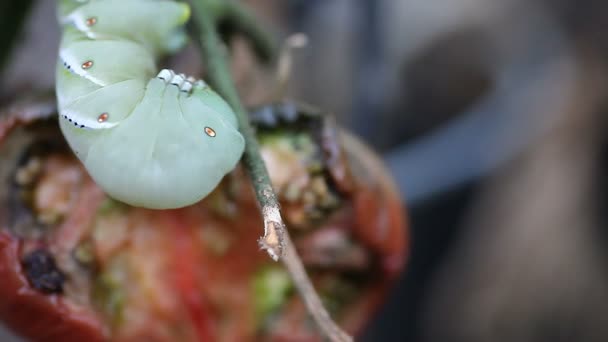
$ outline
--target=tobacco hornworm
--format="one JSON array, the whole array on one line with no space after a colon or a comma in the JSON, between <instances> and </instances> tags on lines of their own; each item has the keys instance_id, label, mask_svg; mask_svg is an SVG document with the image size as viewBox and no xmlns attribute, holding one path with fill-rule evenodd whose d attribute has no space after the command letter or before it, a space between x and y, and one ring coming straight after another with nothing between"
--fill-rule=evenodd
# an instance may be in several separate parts
<instances>
[{"instance_id":1,"label":"tobacco hornworm","mask_svg":"<svg viewBox=\"0 0 608 342\"><path fill-rule=\"evenodd\" d=\"M169 0L59 0L58 16L63 29L56 74L56 90L58 102L60 127L71 148L82 162L93 179L112 197L132 205L158 209L182 207L197 202L214 189L222 178L236 166L244 149L244 140L238 131L235 114L223 99L202 81L165 69L157 73L155 62L159 57L176 51L184 45L187 39L183 26L190 16L189 5Z\"/></svg>"}]
</instances>

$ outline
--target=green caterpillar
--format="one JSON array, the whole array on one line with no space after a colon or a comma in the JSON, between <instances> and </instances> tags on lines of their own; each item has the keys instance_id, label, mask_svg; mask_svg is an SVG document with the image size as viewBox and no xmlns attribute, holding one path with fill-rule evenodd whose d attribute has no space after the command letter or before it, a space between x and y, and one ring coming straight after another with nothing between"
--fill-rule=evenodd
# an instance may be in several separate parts
<instances>
[{"instance_id":1,"label":"green caterpillar","mask_svg":"<svg viewBox=\"0 0 608 342\"><path fill-rule=\"evenodd\" d=\"M223 99L202 81L165 69L158 73L155 61L161 56L175 52L185 44L187 39L183 26L191 14L187 4L166 0L59 0L58 16L63 29L56 74L56 91L58 102L60 127L68 143L97 184L113 198L135 206L158 209L177 208L195 203L212 191L224 176L236 166L243 152L244 140L239 132L235 114Z\"/></svg>"}]
</instances>

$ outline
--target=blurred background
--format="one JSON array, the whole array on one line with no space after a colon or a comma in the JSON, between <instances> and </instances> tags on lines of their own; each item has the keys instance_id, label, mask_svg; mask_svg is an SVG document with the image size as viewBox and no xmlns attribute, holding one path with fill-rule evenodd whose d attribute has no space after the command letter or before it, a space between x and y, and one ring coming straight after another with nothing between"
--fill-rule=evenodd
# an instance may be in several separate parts
<instances>
[{"instance_id":1,"label":"blurred background","mask_svg":"<svg viewBox=\"0 0 608 342\"><path fill-rule=\"evenodd\" d=\"M608 234L606 230L608 202L608 101L608 3L602 0L249 0L263 24L282 39L295 32L307 33L309 44L293 53L294 66L287 91L288 97L316 105L334 115L340 123L362 137L384 157L398 183L410 218L412 239L408 266L391 296L362 338L366 341L608 341ZM0 5L0 51L10 51L0 62L3 67L0 79L0 97L5 103L27 92L52 89L59 33L54 14L54 1L3 1ZM267 91L243 90L250 106L268 100ZM183 65L188 74L196 73L197 66L188 63L189 50L172 62ZM27 20L21 28L11 11L28 11Z\"/></svg>"}]
</instances>

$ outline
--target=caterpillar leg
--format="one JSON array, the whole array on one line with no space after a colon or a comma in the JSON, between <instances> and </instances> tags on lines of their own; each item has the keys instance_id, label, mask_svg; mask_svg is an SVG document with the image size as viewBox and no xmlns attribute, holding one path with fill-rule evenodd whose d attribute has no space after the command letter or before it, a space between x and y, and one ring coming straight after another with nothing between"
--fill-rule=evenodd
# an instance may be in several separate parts
<instances>
[{"instance_id":1,"label":"caterpillar leg","mask_svg":"<svg viewBox=\"0 0 608 342\"><path fill-rule=\"evenodd\" d=\"M181 95L191 95L195 84L197 88L206 88L207 86L205 82L201 80L197 80L191 76L187 76L183 74L176 74L173 70L167 69L161 70L157 76L157 78L162 80L169 84L176 86L179 88Z\"/></svg>"}]
</instances>

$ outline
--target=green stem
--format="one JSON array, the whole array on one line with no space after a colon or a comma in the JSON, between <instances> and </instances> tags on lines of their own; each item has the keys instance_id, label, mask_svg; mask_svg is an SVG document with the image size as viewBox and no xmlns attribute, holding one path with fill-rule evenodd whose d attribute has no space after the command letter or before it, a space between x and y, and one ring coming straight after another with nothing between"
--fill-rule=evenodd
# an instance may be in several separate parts
<instances>
[{"instance_id":1,"label":"green stem","mask_svg":"<svg viewBox=\"0 0 608 342\"><path fill-rule=\"evenodd\" d=\"M264 163L260 155L259 145L252 127L249 122L248 115L241 102L234 84L226 61L227 57L220 41L215 25L215 18L209 15L210 11L206 10L209 6L216 6L215 1L201 0L192 1L193 11L200 33L200 41L208 72L209 81L217 92L227 101L235 112L238 120L239 129L245 140L246 144L243 161L253 183L257 199L262 208L267 207L278 207L278 200L272 188L269 176Z\"/></svg>"},{"instance_id":2,"label":"green stem","mask_svg":"<svg viewBox=\"0 0 608 342\"><path fill-rule=\"evenodd\" d=\"M194 15L199 31L202 51L207 67L210 82L232 107L238 117L239 129L245 140L246 145L243 160L244 164L255 190L256 197L261 208L264 221L265 234L259 241L262 248L267 250L271 256L276 260L280 258L288 271L307 308L322 332L330 341L349 342L353 339L339 328L333 321L324 307L309 278L283 223L280 213L280 207L264 162L261 156L259 145L245 109L241 103L226 62L227 58L225 51L222 47L217 29L218 19L217 13L218 0L191 0Z\"/></svg>"}]
</instances>

